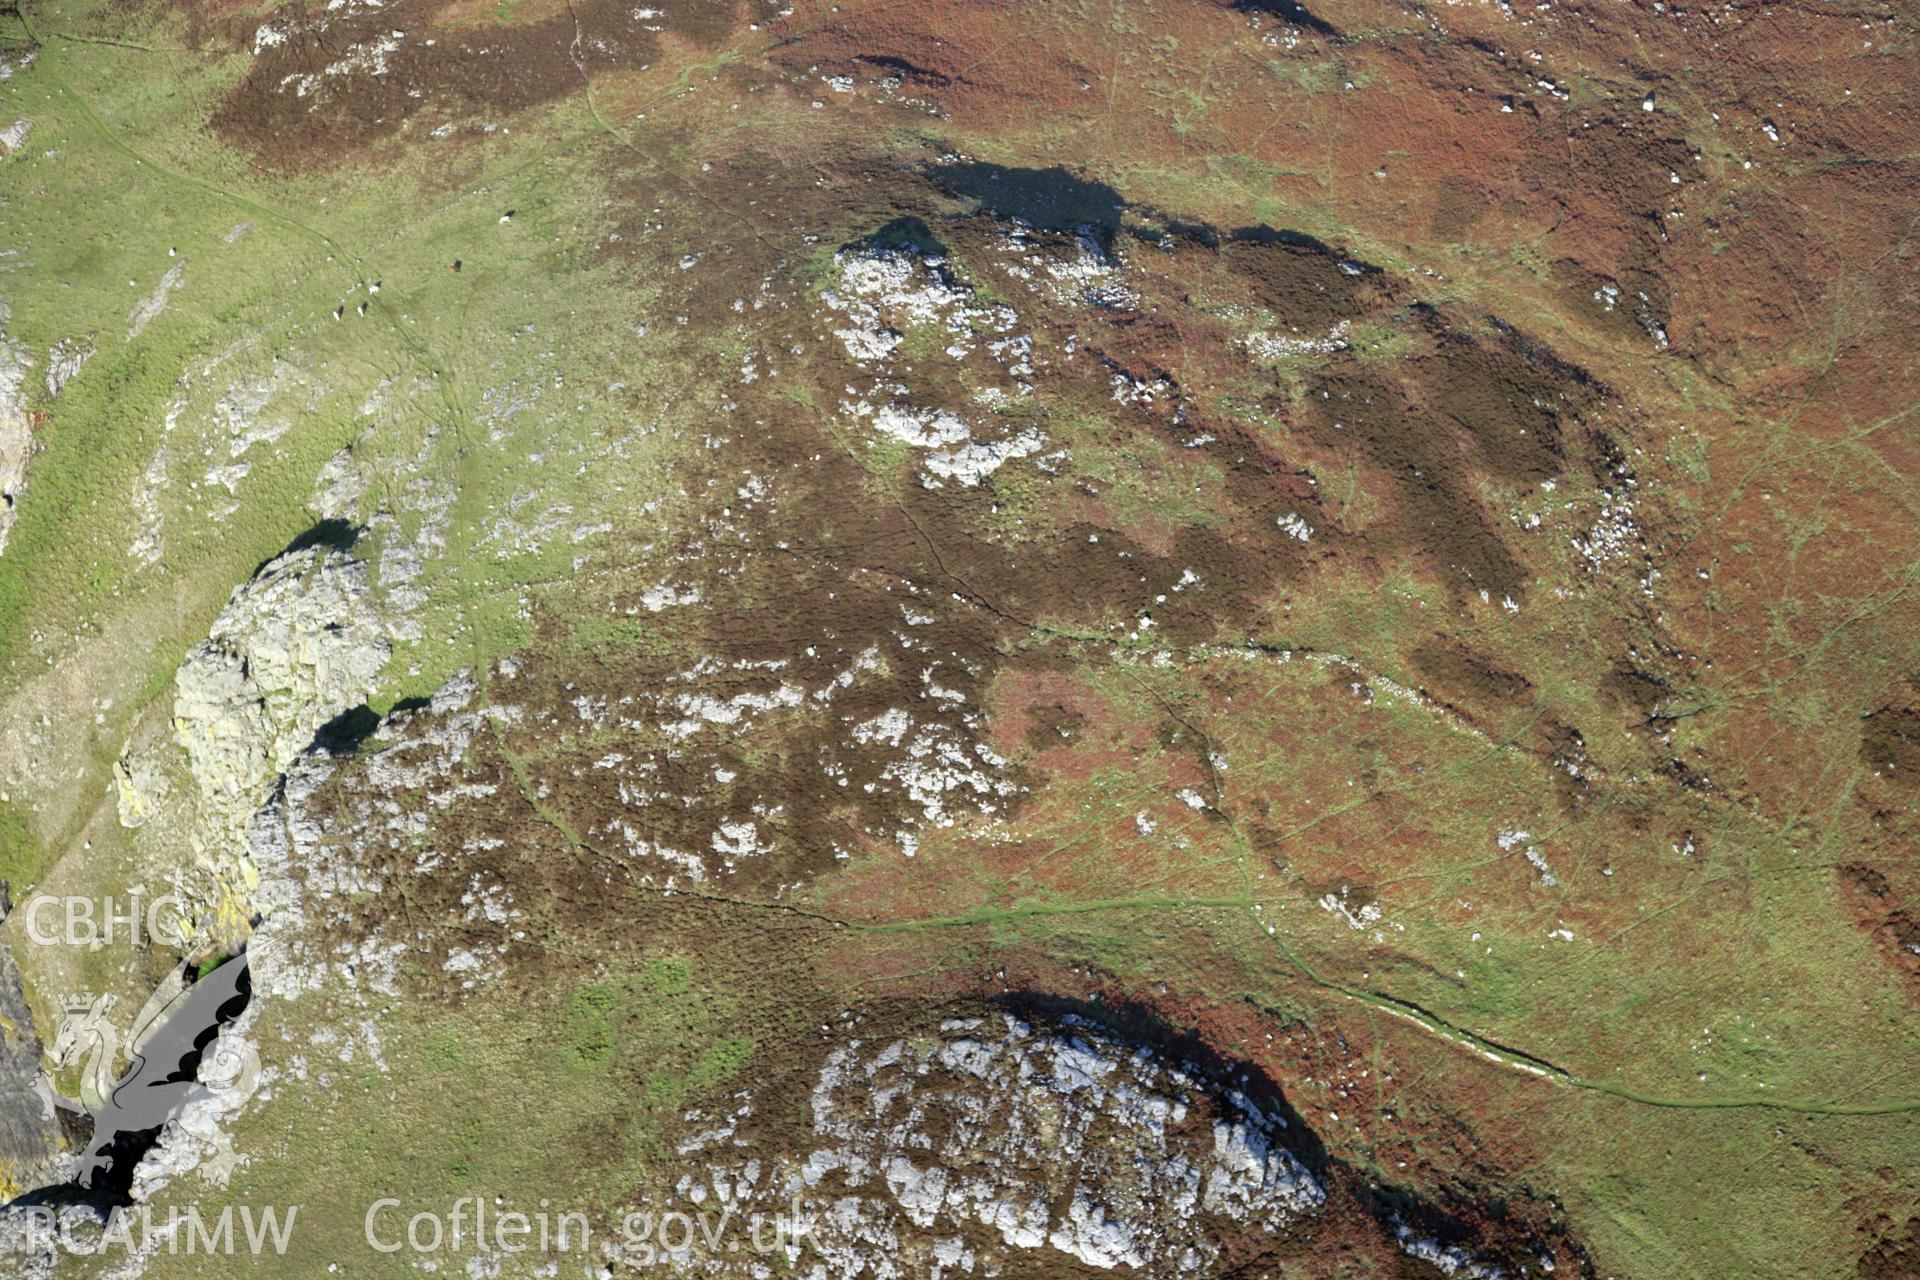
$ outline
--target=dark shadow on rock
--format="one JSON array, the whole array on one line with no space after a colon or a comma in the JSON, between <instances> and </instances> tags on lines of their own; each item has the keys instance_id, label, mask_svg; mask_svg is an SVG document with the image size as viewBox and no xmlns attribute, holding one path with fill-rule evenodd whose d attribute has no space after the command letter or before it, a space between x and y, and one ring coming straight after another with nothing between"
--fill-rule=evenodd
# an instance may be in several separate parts
<instances>
[{"instance_id":1,"label":"dark shadow on rock","mask_svg":"<svg viewBox=\"0 0 1920 1280\"><path fill-rule=\"evenodd\" d=\"M1053 1027L1072 1017L1120 1042L1148 1050L1164 1062L1185 1068L1210 1087L1220 1091L1238 1091L1260 1111L1285 1122L1279 1141L1318 1179L1324 1179L1335 1162L1319 1137L1287 1099L1281 1086L1256 1065L1224 1056L1196 1033L1171 1026L1143 1003L1109 1000L1097 1002L1026 990L999 997L993 1002L1010 1015Z\"/></svg>"},{"instance_id":2,"label":"dark shadow on rock","mask_svg":"<svg viewBox=\"0 0 1920 1280\"><path fill-rule=\"evenodd\" d=\"M1218 249L1220 238L1216 229L1207 224L1186 221L1181 219L1161 219L1153 223L1128 228L1130 234L1141 241L1166 247L1168 240L1185 241L1210 249Z\"/></svg>"},{"instance_id":3,"label":"dark shadow on rock","mask_svg":"<svg viewBox=\"0 0 1920 1280\"><path fill-rule=\"evenodd\" d=\"M1373 1220L1384 1237L1393 1238L1397 1227L1446 1249L1458 1248L1480 1260L1494 1259L1511 1264L1530 1263L1549 1251L1535 1224L1528 1222L1505 1197L1490 1188L1456 1204L1441 1204L1412 1190L1380 1181L1376 1172L1334 1154L1288 1099L1281 1085L1257 1065L1222 1054L1196 1032L1172 1026L1144 1003L1121 1000L1096 1001L1022 990L998 997L990 1002L1008 1014L1033 1023L1070 1030L1076 1022L1115 1041L1148 1051L1167 1064L1180 1066L1217 1093L1239 1091L1258 1111L1285 1122L1276 1139L1334 1196L1347 1196ZM1574 1241L1562 1239L1576 1258L1585 1260L1585 1251ZM1408 1257L1409 1274L1424 1265Z\"/></svg>"},{"instance_id":4,"label":"dark shadow on rock","mask_svg":"<svg viewBox=\"0 0 1920 1280\"><path fill-rule=\"evenodd\" d=\"M313 747L334 756L352 755L372 734L381 723L381 716L364 703L335 716L317 730L313 742Z\"/></svg>"},{"instance_id":5,"label":"dark shadow on rock","mask_svg":"<svg viewBox=\"0 0 1920 1280\"><path fill-rule=\"evenodd\" d=\"M1341 34L1334 26L1315 15L1297 0L1235 0L1233 7L1237 12L1268 16L1326 37L1335 38Z\"/></svg>"},{"instance_id":6,"label":"dark shadow on rock","mask_svg":"<svg viewBox=\"0 0 1920 1280\"><path fill-rule=\"evenodd\" d=\"M1307 251L1333 259L1357 274L1379 274L1381 268L1344 255L1332 246L1306 233L1258 225L1234 229L1227 238L1230 242L1271 247L1277 246Z\"/></svg>"},{"instance_id":7,"label":"dark shadow on rock","mask_svg":"<svg viewBox=\"0 0 1920 1280\"><path fill-rule=\"evenodd\" d=\"M1123 203L1117 191L1101 182L1081 180L1063 167L1040 169L1014 168L978 162L964 162L937 166L933 176L953 194L973 199L997 216L1021 219L1040 231L1075 232L1088 227L1097 238L1103 250L1111 249L1113 237L1120 228Z\"/></svg>"},{"instance_id":8,"label":"dark shadow on rock","mask_svg":"<svg viewBox=\"0 0 1920 1280\"><path fill-rule=\"evenodd\" d=\"M947 257L950 251L921 218L909 215L895 218L870 234L847 243L842 249L860 252L890 252L904 250L926 257Z\"/></svg>"},{"instance_id":9,"label":"dark shadow on rock","mask_svg":"<svg viewBox=\"0 0 1920 1280\"><path fill-rule=\"evenodd\" d=\"M362 530L346 520L335 518L320 521L297 536L281 551L260 562L253 573L255 577L270 564L281 557L314 547L323 547L342 552L349 550L358 540Z\"/></svg>"}]
</instances>

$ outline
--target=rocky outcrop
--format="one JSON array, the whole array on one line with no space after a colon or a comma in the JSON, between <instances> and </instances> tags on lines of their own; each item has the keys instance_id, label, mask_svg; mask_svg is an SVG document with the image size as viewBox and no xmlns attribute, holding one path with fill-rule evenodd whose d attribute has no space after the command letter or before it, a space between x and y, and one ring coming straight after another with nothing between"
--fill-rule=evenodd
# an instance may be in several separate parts
<instances>
[{"instance_id":1,"label":"rocky outcrop","mask_svg":"<svg viewBox=\"0 0 1920 1280\"><path fill-rule=\"evenodd\" d=\"M44 382L48 400L55 398L96 352L96 340L90 335L84 338L61 340L49 350Z\"/></svg>"},{"instance_id":2,"label":"rocky outcrop","mask_svg":"<svg viewBox=\"0 0 1920 1280\"><path fill-rule=\"evenodd\" d=\"M173 728L199 792L195 848L201 866L212 873L217 888L215 900L201 905L200 927L217 938L243 934L254 914L250 896L259 879L247 850L246 832L279 777L330 720L365 700L391 652L385 626L369 598L366 565L333 546L317 545L294 549L272 561L234 593L205 640L188 654L178 673Z\"/></svg>"},{"instance_id":3,"label":"rocky outcrop","mask_svg":"<svg viewBox=\"0 0 1920 1280\"><path fill-rule=\"evenodd\" d=\"M165 308L172 292L180 286L183 279L186 260L182 258L163 275L151 293L139 301L128 315L129 332L126 338L129 342L138 337L145 329Z\"/></svg>"},{"instance_id":4,"label":"rocky outcrop","mask_svg":"<svg viewBox=\"0 0 1920 1280\"><path fill-rule=\"evenodd\" d=\"M936 1033L850 1041L827 1055L811 1088L812 1142L789 1158L750 1161L714 1180L747 1206L797 1208L821 1277L952 1273L1021 1274L1074 1260L1087 1266L1162 1275L1224 1272L1266 1253L1319 1215L1328 1199L1324 1183L1287 1148L1288 1119L1232 1086L1218 1084L1188 1064L1121 1040L1075 1016L1050 1025L1000 1014L941 1022ZM751 1099L737 1113L703 1127L679 1146L683 1155L719 1156L754 1110ZM697 1202L706 1190L697 1178L683 1178L677 1192ZM731 1274L715 1257L701 1262Z\"/></svg>"},{"instance_id":5,"label":"rocky outcrop","mask_svg":"<svg viewBox=\"0 0 1920 1280\"><path fill-rule=\"evenodd\" d=\"M311 926L309 907L382 891L381 855L404 846L424 827L421 811L443 810L456 800L491 797L493 788L461 776L473 739L485 730L487 719L511 713L479 705L477 682L462 673L437 691L427 706L393 713L368 740L378 749L358 763L342 795L321 796L337 772L335 759L322 749L309 750L292 763L248 828L248 856L259 877L254 902L262 919L251 952L256 993L265 998L291 998L334 980L345 990L384 998L396 994L394 960L406 944L373 934L341 950L341 939Z\"/></svg>"},{"instance_id":6,"label":"rocky outcrop","mask_svg":"<svg viewBox=\"0 0 1920 1280\"><path fill-rule=\"evenodd\" d=\"M0 554L4 552L19 500L26 483L28 462L33 449L32 417L26 400L31 361L25 349L7 338L4 326L6 315L4 304L0 304Z\"/></svg>"},{"instance_id":7,"label":"rocky outcrop","mask_svg":"<svg viewBox=\"0 0 1920 1280\"><path fill-rule=\"evenodd\" d=\"M23 995L19 971L7 949L0 946L0 1201L53 1180L51 1167L65 1149L48 1082L41 1070L42 1045Z\"/></svg>"},{"instance_id":8,"label":"rocky outcrop","mask_svg":"<svg viewBox=\"0 0 1920 1280\"><path fill-rule=\"evenodd\" d=\"M328 771L323 728L343 712L364 702L392 651L381 613L370 596L367 567L334 539L308 539L271 561L234 592L202 643L191 650L177 672L172 728L191 778L190 835L200 874L174 883L190 905L189 948L208 945L229 952L242 944L261 915L285 909L281 930L303 918L281 875L264 891L247 835L256 822L283 821L288 799ZM219 1185L247 1158L233 1150L228 1127L266 1080L251 1032L255 1012L251 1008L204 1048L195 1085L132 1173L130 1195L142 1202L190 1172ZM0 1199L63 1179L65 1171L46 1168L63 1149L36 1037L10 959L0 952ZM115 767L121 824L139 827L159 813L170 787L162 754L149 748L130 752ZM181 992L178 970L135 1021L131 1047L156 1024L152 1015ZM110 1085L121 1060L117 1030L96 1060ZM282 938L269 929L265 938L264 958ZM17 1224L0 1222L0 1245Z\"/></svg>"}]
</instances>

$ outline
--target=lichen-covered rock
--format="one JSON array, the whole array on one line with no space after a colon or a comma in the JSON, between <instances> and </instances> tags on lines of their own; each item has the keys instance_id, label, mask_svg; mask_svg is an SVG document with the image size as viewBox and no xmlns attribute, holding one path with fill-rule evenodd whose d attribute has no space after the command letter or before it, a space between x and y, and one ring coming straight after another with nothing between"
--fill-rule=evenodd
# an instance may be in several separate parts
<instances>
[{"instance_id":1,"label":"lichen-covered rock","mask_svg":"<svg viewBox=\"0 0 1920 1280\"><path fill-rule=\"evenodd\" d=\"M178 673L173 727L201 796L196 846L201 863L231 892L213 904L215 933L244 928L251 913L244 901L258 879L247 851L245 834L277 778L332 718L364 701L392 651L384 624L370 600L365 564L335 550L319 545L283 554L235 592L204 641L189 653Z\"/></svg>"},{"instance_id":2,"label":"lichen-covered rock","mask_svg":"<svg viewBox=\"0 0 1920 1280\"><path fill-rule=\"evenodd\" d=\"M159 763L149 754L130 754L115 763L113 772L119 820L124 827L134 829L144 824L167 798L171 789L171 784Z\"/></svg>"},{"instance_id":3,"label":"lichen-covered rock","mask_svg":"<svg viewBox=\"0 0 1920 1280\"><path fill-rule=\"evenodd\" d=\"M1325 1186L1282 1143L1286 1120L1238 1089L1206 1079L1198 1070L1070 1016L1050 1027L1000 1015L945 1021L931 1034L846 1043L828 1055L811 1090L812 1149L773 1160L749 1159L737 1169L717 1162L709 1178L683 1177L675 1191L694 1203L725 1182L724 1198L769 1212L799 1208L812 1280L935 1274L1019 1274L1060 1254L1092 1267L1165 1275L1209 1270L1277 1246L1294 1225L1309 1225L1327 1201ZM686 1140L680 1153L723 1162L741 1119L737 1115Z\"/></svg>"},{"instance_id":4,"label":"lichen-covered rock","mask_svg":"<svg viewBox=\"0 0 1920 1280\"><path fill-rule=\"evenodd\" d=\"M96 352L96 343L92 335L84 338L66 339L55 344L49 351L44 381L48 400L56 398L64 387Z\"/></svg>"}]
</instances>

